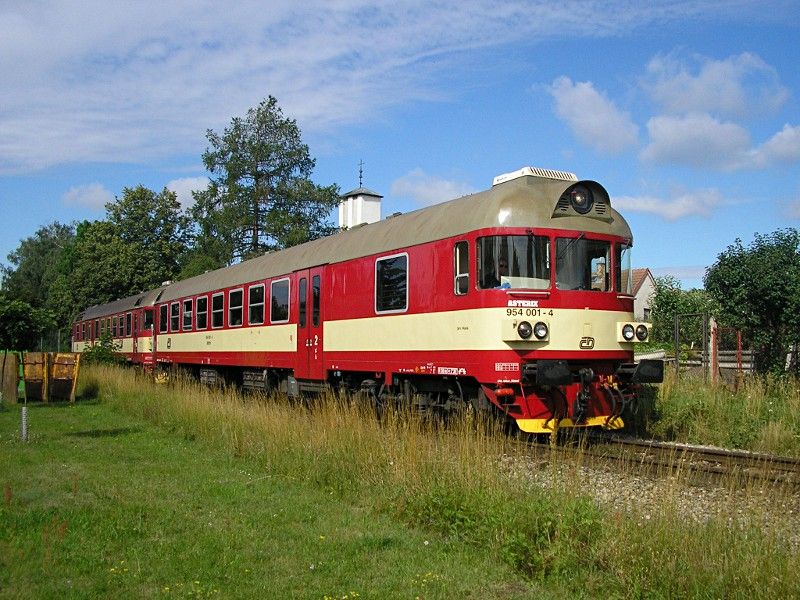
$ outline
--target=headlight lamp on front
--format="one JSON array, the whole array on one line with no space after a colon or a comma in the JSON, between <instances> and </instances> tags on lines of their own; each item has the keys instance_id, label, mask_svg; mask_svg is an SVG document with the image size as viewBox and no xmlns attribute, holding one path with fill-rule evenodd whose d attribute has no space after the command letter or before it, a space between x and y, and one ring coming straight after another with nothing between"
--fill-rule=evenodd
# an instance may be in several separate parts
<instances>
[{"instance_id":1,"label":"headlight lamp on front","mask_svg":"<svg viewBox=\"0 0 800 600\"><path fill-rule=\"evenodd\" d=\"M569 195L571 207L577 212L582 215L586 214L591 211L593 203L593 197L591 191L587 188L583 186L575 186L571 191Z\"/></svg>"},{"instance_id":2,"label":"headlight lamp on front","mask_svg":"<svg viewBox=\"0 0 800 600\"><path fill-rule=\"evenodd\" d=\"M533 328L530 323L526 321L519 322L517 329L518 335L523 339L529 339L533 333Z\"/></svg>"},{"instance_id":3,"label":"headlight lamp on front","mask_svg":"<svg viewBox=\"0 0 800 600\"><path fill-rule=\"evenodd\" d=\"M533 328L533 332L537 339L542 340L547 337L549 332L547 324L543 322L537 322Z\"/></svg>"},{"instance_id":4,"label":"headlight lamp on front","mask_svg":"<svg viewBox=\"0 0 800 600\"><path fill-rule=\"evenodd\" d=\"M645 341L648 337L649 332L647 326L643 324L639 324L636 328L636 336L639 341Z\"/></svg>"},{"instance_id":5,"label":"headlight lamp on front","mask_svg":"<svg viewBox=\"0 0 800 600\"><path fill-rule=\"evenodd\" d=\"M628 341L632 341L635 335L635 331L632 324L625 324L622 329L622 336L624 340Z\"/></svg>"}]
</instances>

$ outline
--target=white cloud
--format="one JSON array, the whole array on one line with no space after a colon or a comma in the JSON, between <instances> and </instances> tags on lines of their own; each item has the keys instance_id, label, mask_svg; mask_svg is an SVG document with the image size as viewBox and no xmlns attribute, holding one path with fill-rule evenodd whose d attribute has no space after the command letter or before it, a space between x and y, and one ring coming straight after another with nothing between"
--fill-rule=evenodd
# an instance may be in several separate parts
<instances>
[{"instance_id":1,"label":"white cloud","mask_svg":"<svg viewBox=\"0 0 800 600\"><path fill-rule=\"evenodd\" d=\"M683 114L697 112L706 112L726 117L745 117L757 114L774 112L784 104L788 96L788 90L780 84L776 70L756 55L746 52L720 61L698 56L688 58L674 54L654 57L647 66L647 72L642 84L652 97L668 114Z\"/></svg>"},{"instance_id":2,"label":"white cloud","mask_svg":"<svg viewBox=\"0 0 800 600\"><path fill-rule=\"evenodd\" d=\"M613 198L612 204L616 210L648 213L657 215L669 221L673 221L683 218L693 216L710 217L714 209L724 203L721 193L715 189L708 189L682 194L668 200L650 196L631 197L626 195Z\"/></svg>"},{"instance_id":3,"label":"white cloud","mask_svg":"<svg viewBox=\"0 0 800 600\"><path fill-rule=\"evenodd\" d=\"M305 134L328 133L340 125L367 122L394 106L416 101L442 100L449 82L458 81L466 51L551 38L566 31L574 43L622 33L657 23L716 17L719 2L621 3L621 10L610 9L607 2L504 2L473 0L467 10L456 0L379 3L368 0L309 1L271 0L268 5L258 0L224 3L157 2L153 0L110 4L102 0L0 3L0 73L4 87L0 123L0 172L18 173L75 161L147 161L177 153L198 155L205 146L204 132L209 128L219 130L269 94L276 96L287 115L297 119ZM609 145L630 143L630 125L621 119L628 133Z\"/></svg>"},{"instance_id":4,"label":"white cloud","mask_svg":"<svg viewBox=\"0 0 800 600\"><path fill-rule=\"evenodd\" d=\"M751 163L754 167L766 167L776 163L792 163L800 161L800 127L796 127L786 124L782 130L750 153Z\"/></svg>"},{"instance_id":5,"label":"white cloud","mask_svg":"<svg viewBox=\"0 0 800 600\"><path fill-rule=\"evenodd\" d=\"M575 136L583 143L603 153L617 154L637 144L638 138L638 128L633 122L629 114L617 108L615 104L595 89L591 82L580 82L574 83L567 77L562 76L555 80L548 89L556 103L556 114L569 125Z\"/></svg>"},{"instance_id":6,"label":"white cloud","mask_svg":"<svg viewBox=\"0 0 800 600\"><path fill-rule=\"evenodd\" d=\"M705 276L706 271L708 267L700 265L685 265L681 266L668 266L651 268L651 272L654 277L672 276L680 280L702 280Z\"/></svg>"},{"instance_id":7,"label":"white cloud","mask_svg":"<svg viewBox=\"0 0 800 600\"><path fill-rule=\"evenodd\" d=\"M413 199L418 203L425 206L436 204L469 194L476 190L466 183L443 179L435 176L426 174L421 168L417 168L392 182L391 193L394 196Z\"/></svg>"},{"instance_id":8,"label":"white cloud","mask_svg":"<svg viewBox=\"0 0 800 600\"><path fill-rule=\"evenodd\" d=\"M724 123L707 114L692 114L685 116L660 116L652 118L646 123L651 142L641 153L642 159L659 163L674 163L702 167L732 168L740 164L750 145L749 133L739 125L732 123Z\"/></svg>"},{"instance_id":9,"label":"white cloud","mask_svg":"<svg viewBox=\"0 0 800 600\"><path fill-rule=\"evenodd\" d=\"M100 183L93 183L85 185L75 186L69 189L62 197L63 202L68 205L86 207L95 210L104 210L106 203L113 202L116 197Z\"/></svg>"},{"instance_id":10,"label":"white cloud","mask_svg":"<svg viewBox=\"0 0 800 600\"><path fill-rule=\"evenodd\" d=\"M785 216L792 219L800 219L800 200L795 200L789 204L786 208L784 212Z\"/></svg>"},{"instance_id":11,"label":"white cloud","mask_svg":"<svg viewBox=\"0 0 800 600\"><path fill-rule=\"evenodd\" d=\"M178 200L184 210L190 207L194 204L194 199L192 195L192 191L199 191L204 190L208 187L209 179L203 175L198 177L192 177L175 179L168 182L165 187L171 191L175 192Z\"/></svg>"},{"instance_id":12,"label":"white cloud","mask_svg":"<svg viewBox=\"0 0 800 600\"><path fill-rule=\"evenodd\" d=\"M711 115L694 113L686 116L660 116L651 118L647 124L650 141L640 154L643 160L658 163L668 163L727 170L762 169L778 164L790 164L800 161L800 128L786 124L783 129L761 145L752 147L749 132L738 124L720 121Z\"/></svg>"}]
</instances>

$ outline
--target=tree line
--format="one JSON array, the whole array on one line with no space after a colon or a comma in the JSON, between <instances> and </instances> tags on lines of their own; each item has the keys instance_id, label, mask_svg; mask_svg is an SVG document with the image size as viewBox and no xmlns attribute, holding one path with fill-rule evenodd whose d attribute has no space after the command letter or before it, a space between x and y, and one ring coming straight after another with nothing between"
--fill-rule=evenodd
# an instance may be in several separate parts
<instances>
[{"instance_id":1,"label":"tree line","mask_svg":"<svg viewBox=\"0 0 800 600\"><path fill-rule=\"evenodd\" d=\"M791 227L766 234L755 234L753 241L746 247L739 238L718 255L713 265L706 270L703 290L682 290L679 282L671 277L657 278L651 313L654 326L654 340L667 344L673 341L675 315L694 313L706 313L716 317L720 326L742 331L745 346L754 350L755 367L758 372L780 373L786 371L786 354L800 343L800 232ZM800 367L796 359L789 367L797 375ZM698 330L690 333L699 342Z\"/></svg>"},{"instance_id":2,"label":"tree line","mask_svg":"<svg viewBox=\"0 0 800 600\"><path fill-rule=\"evenodd\" d=\"M9 266L3 267L3 288L0 292L0 348L35 349L46 331L58 330L63 347L69 339L71 323L82 309L154 288L165 281L183 279L273 250L292 246L333 233L337 229L327 218L339 201L338 185L321 186L311 180L315 162L295 120L286 118L272 95L241 117L235 117L222 133L207 130L208 146L201 158L211 177L207 189L193 193L194 205L187 211L182 210L175 193L165 188L158 192L139 185L124 188L120 196L106 204L104 219L67 224L55 222L43 226L8 255Z\"/></svg>"}]
</instances>

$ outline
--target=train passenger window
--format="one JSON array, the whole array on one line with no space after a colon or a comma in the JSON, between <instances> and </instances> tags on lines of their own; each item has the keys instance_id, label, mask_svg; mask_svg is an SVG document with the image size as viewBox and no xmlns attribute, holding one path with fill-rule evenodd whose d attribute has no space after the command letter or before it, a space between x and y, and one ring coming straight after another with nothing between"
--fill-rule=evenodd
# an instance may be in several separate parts
<instances>
[{"instance_id":1,"label":"train passenger window","mask_svg":"<svg viewBox=\"0 0 800 600\"><path fill-rule=\"evenodd\" d=\"M229 292L229 318L228 322L229 326L241 326L243 322L243 290L240 289Z\"/></svg>"},{"instance_id":2,"label":"train passenger window","mask_svg":"<svg viewBox=\"0 0 800 600\"><path fill-rule=\"evenodd\" d=\"M401 254L380 259L376 261L375 298L375 309L377 313L403 312L408 309L408 254Z\"/></svg>"},{"instance_id":3,"label":"train passenger window","mask_svg":"<svg viewBox=\"0 0 800 600\"><path fill-rule=\"evenodd\" d=\"M207 328L208 296L197 297L196 314L196 328L199 330L203 330Z\"/></svg>"},{"instance_id":4,"label":"train passenger window","mask_svg":"<svg viewBox=\"0 0 800 600\"><path fill-rule=\"evenodd\" d=\"M289 318L289 279L285 278L277 281L273 281L271 285L271 296L270 319L271 323L275 323L288 322Z\"/></svg>"},{"instance_id":5,"label":"train passenger window","mask_svg":"<svg viewBox=\"0 0 800 600\"><path fill-rule=\"evenodd\" d=\"M153 326L153 310L144 310L144 330L151 331Z\"/></svg>"},{"instance_id":6,"label":"train passenger window","mask_svg":"<svg viewBox=\"0 0 800 600\"><path fill-rule=\"evenodd\" d=\"M86 324L84 321L81 325L81 340L84 341L86 340Z\"/></svg>"},{"instance_id":7,"label":"train passenger window","mask_svg":"<svg viewBox=\"0 0 800 600\"><path fill-rule=\"evenodd\" d=\"M298 324L300 328L304 328L306 326L307 308L307 279L302 277L299 281L298 290Z\"/></svg>"},{"instance_id":8,"label":"train passenger window","mask_svg":"<svg viewBox=\"0 0 800 600\"><path fill-rule=\"evenodd\" d=\"M118 338L118 321L116 316L112 317L112 336L116 338L117 336Z\"/></svg>"},{"instance_id":9,"label":"train passenger window","mask_svg":"<svg viewBox=\"0 0 800 600\"><path fill-rule=\"evenodd\" d=\"M507 236L491 236L479 238L477 245L478 279L480 287L484 289L501 288L499 289L516 288L540 290L550 288L550 243L548 237L535 235L509 235Z\"/></svg>"},{"instance_id":10,"label":"train passenger window","mask_svg":"<svg viewBox=\"0 0 800 600\"><path fill-rule=\"evenodd\" d=\"M631 256L631 252L632 246L625 243L616 243L615 266L615 271L616 291L625 294L631 295L633 291Z\"/></svg>"},{"instance_id":11,"label":"train passenger window","mask_svg":"<svg viewBox=\"0 0 800 600\"><path fill-rule=\"evenodd\" d=\"M250 287L248 292L249 296L248 298L249 314L248 323L251 325L260 325L264 323L264 298L265 286L262 284Z\"/></svg>"},{"instance_id":12,"label":"train passenger window","mask_svg":"<svg viewBox=\"0 0 800 600\"><path fill-rule=\"evenodd\" d=\"M456 243L454 250L454 291L456 295L463 295L467 294L469 286L469 254L467 241L460 241Z\"/></svg>"},{"instance_id":13,"label":"train passenger window","mask_svg":"<svg viewBox=\"0 0 800 600\"><path fill-rule=\"evenodd\" d=\"M556 288L563 290L580 290L611 291L610 272L610 241L584 239L582 235L576 238L557 238L556 243Z\"/></svg>"},{"instance_id":14,"label":"train passenger window","mask_svg":"<svg viewBox=\"0 0 800 600\"><path fill-rule=\"evenodd\" d=\"M95 319L94 323L94 327L93 331L94 335L93 337L95 338L99 338L100 336L100 321Z\"/></svg>"},{"instance_id":15,"label":"train passenger window","mask_svg":"<svg viewBox=\"0 0 800 600\"><path fill-rule=\"evenodd\" d=\"M168 304L164 304L159 307L159 333L167 333L168 313Z\"/></svg>"},{"instance_id":16,"label":"train passenger window","mask_svg":"<svg viewBox=\"0 0 800 600\"><path fill-rule=\"evenodd\" d=\"M318 327L320 323L320 303L321 279L319 275L315 275L312 279L312 323L314 327Z\"/></svg>"},{"instance_id":17,"label":"train passenger window","mask_svg":"<svg viewBox=\"0 0 800 600\"><path fill-rule=\"evenodd\" d=\"M212 296L212 328L218 328L223 327L224 313L224 296L221 292Z\"/></svg>"},{"instance_id":18,"label":"train passenger window","mask_svg":"<svg viewBox=\"0 0 800 600\"><path fill-rule=\"evenodd\" d=\"M170 307L170 332L175 332L179 331L180 327L180 302L173 302Z\"/></svg>"},{"instance_id":19,"label":"train passenger window","mask_svg":"<svg viewBox=\"0 0 800 600\"><path fill-rule=\"evenodd\" d=\"M132 326L131 313L127 313L125 317L126 319L126 335L130 337L132 330Z\"/></svg>"},{"instance_id":20,"label":"train passenger window","mask_svg":"<svg viewBox=\"0 0 800 600\"><path fill-rule=\"evenodd\" d=\"M192 326L193 306L193 299L183 300L183 309L182 330L191 330Z\"/></svg>"}]
</instances>

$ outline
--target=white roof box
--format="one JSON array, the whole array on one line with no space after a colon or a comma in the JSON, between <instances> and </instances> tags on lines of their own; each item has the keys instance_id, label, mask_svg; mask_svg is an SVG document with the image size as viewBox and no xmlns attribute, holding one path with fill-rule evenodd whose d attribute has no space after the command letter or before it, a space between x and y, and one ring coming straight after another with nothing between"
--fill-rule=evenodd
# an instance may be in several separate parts
<instances>
[{"instance_id":1,"label":"white roof box","mask_svg":"<svg viewBox=\"0 0 800 600\"><path fill-rule=\"evenodd\" d=\"M536 177L567 181L579 181L575 174L568 172L527 166L516 171L503 174L496 176L493 180L493 186L515 179L526 176L532 176Z\"/></svg>"}]
</instances>

